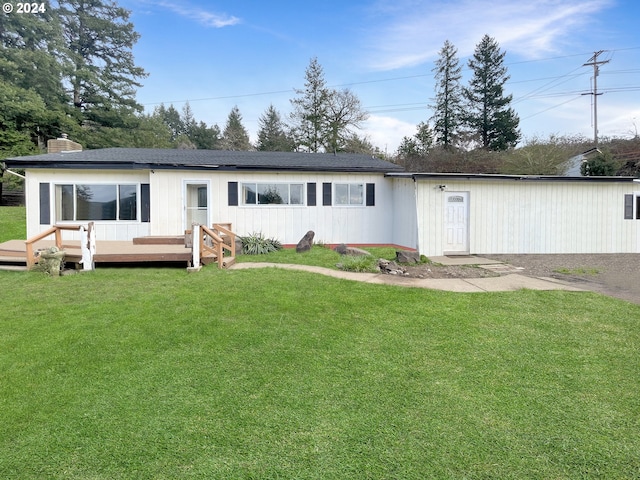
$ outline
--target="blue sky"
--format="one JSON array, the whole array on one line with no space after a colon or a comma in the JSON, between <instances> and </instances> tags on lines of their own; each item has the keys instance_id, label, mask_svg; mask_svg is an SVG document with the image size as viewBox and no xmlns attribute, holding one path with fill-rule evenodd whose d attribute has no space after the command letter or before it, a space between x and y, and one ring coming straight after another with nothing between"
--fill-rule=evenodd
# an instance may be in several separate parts
<instances>
[{"instance_id":1,"label":"blue sky","mask_svg":"<svg viewBox=\"0 0 640 480\"><path fill-rule=\"evenodd\" d=\"M456 45L463 70L463 85L471 76L466 64L476 45L486 33L497 40L506 53L505 62L511 77L505 92L513 94L513 107L520 117L521 131L526 138L581 134L593 138L592 94L593 68L585 65L596 51L603 50L598 81L598 135L630 138L640 126L640 3L636 0L541 0L537 1L487 0L422 1L418 0L283 1L121 0L117 3L131 11L131 19L141 37L134 49L137 64L150 73L137 97L149 112L161 102L181 109L188 100L197 120L224 127L229 111L237 104L252 141L256 140L258 120L271 103L284 117L291 111L290 100L304 84L304 72L312 57L317 57L330 87L351 89L371 114L360 135L366 135L373 144L392 154L403 136L414 135L417 123L428 120L433 113L428 107L434 95L433 67L445 39Z\"/></svg>"}]
</instances>

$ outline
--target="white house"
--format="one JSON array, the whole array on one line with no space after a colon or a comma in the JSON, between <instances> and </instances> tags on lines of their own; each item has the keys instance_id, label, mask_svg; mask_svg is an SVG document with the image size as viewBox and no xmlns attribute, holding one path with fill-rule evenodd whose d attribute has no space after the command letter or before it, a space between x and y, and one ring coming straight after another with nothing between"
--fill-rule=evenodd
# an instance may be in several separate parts
<instances>
[{"instance_id":1,"label":"white house","mask_svg":"<svg viewBox=\"0 0 640 480\"><path fill-rule=\"evenodd\" d=\"M234 232L240 235L258 233L277 238L284 244L296 244L309 229L316 233L315 239L324 243L391 244L396 236L391 227L394 215L393 194L394 182L385 177L386 173L403 171L400 167L368 155L261 152L110 148L99 150L63 152L7 159L7 166L25 170L26 182L27 238L39 233L56 224L94 222L97 240L128 240L136 237L180 235L193 224L232 223Z\"/></svg>"},{"instance_id":2,"label":"white house","mask_svg":"<svg viewBox=\"0 0 640 480\"><path fill-rule=\"evenodd\" d=\"M315 240L326 244L391 245L416 250L427 256L464 254L541 253L597 253L640 252L640 183L631 177L553 177L407 173L394 164L366 155L283 152L255 152L110 148L101 150L63 152L6 159L7 167L26 170L27 237L31 237L55 224L95 222L97 240L129 240L137 237L180 235L193 224L231 223L237 235L261 233L287 244L296 244L309 229L315 231Z\"/></svg>"}]
</instances>

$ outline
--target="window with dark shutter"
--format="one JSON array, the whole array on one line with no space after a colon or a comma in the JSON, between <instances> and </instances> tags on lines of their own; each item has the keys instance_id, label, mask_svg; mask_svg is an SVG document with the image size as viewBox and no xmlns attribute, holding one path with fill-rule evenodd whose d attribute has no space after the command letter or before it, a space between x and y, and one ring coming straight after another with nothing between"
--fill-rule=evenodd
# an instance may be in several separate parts
<instances>
[{"instance_id":1,"label":"window with dark shutter","mask_svg":"<svg viewBox=\"0 0 640 480\"><path fill-rule=\"evenodd\" d=\"M624 197L624 219L633 219L633 211L634 195L632 194L625 194Z\"/></svg>"},{"instance_id":2,"label":"window with dark shutter","mask_svg":"<svg viewBox=\"0 0 640 480\"><path fill-rule=\"evenodd\" d=\"M316 206L316 183L307 183L307 205L310 206Z\"/></svg>"},{"instance_id":3,"label":"window with dark shutter","mask_svg":"<svg viewBox=\"0 0 640 480\"><path fill-rule=\"evenodd\" d=\"M326 206L331 206L332 204L332 184L330 183L323 183L323 205Z\"/></svg>"},{"instance_id":4,"label":"window with dark shutter","mask_svg":"<svg viewBox=\"0 0 640 480\"><path fill-rule=\"evenodd\" d=\"M238 182L228 182L228 205L231 206L238 206Z\"/></svg>"},{"instance_id":5,"label":"window with dark shutter","mask_svg":"<svg viewBox=\"0 0 640 480\"><path fill-rule=\"evenodd\" d=\"M140 184L141 206L141 221L145 223L150 223L150 184Z\"/></svg>"},{"instance_id":6,"label":"window with dark shutter","mask_svg":"<svg viewBox=\"0 0 640 480\"><path fill-rule=\"evenodd\" d=\"M50 183L40 183L39 188L40 217L40 225L48 225L51 223L50 218Z\"/></svg>"},{"instance_id":7,"label":"window with dark shutter","mask_svg":"<svg viewBox=\"0 0 640 480\"><path fill-rule=\"evenodd\" d=\"M366 206L375 206L375 184L371 183L367 183L369 184L366 184Z\"/></svg>"}]
</instances>

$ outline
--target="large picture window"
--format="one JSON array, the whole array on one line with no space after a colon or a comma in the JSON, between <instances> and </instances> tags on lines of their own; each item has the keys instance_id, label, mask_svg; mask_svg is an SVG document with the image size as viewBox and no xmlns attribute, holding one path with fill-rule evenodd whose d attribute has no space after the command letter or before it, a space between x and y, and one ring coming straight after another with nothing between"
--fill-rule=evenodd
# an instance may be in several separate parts
<instances>
[{"instance_id":1,"label":"large picture window","mask_svg":"<svg viewBox=\"0 0 640 480\"><path fill-rule=\"evenodd\" d=\"M138 186L130 184L68 184L55 186L55 205L57 221L137 221Z\"/></svg>"},{"instance_id":2,"label":"large picture window","mask_svg":"<svg viewBox=\"0 0 640 480\"><path fill-rule=\"evenodd\" d=\"M244 205L271 205L275 204L292 205L304 205L303 187L302 183L287 184L283 183L242 183L242 197Z\"/></svg>"}]
</instances>

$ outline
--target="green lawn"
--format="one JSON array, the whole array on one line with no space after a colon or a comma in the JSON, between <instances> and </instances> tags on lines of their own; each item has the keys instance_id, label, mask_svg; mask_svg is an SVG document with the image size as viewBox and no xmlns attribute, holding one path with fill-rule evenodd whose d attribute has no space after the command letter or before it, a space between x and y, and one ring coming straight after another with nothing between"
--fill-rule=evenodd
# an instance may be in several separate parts
<instances>
[{"instance_id":1,"label":"green lawn","mask_svg":"<svg viewBox=\"0 0 640 480\"><path fill-rule=\"evenodd\" d=\"M0 207L0 243L10 240L21 239L26 240L26 212L25 207Z\"/></svg>"},{"instance_id":2,"label":"green lawn","mask_svg":"<svg viewBox=\"0 0 640 480\"><path fill-rule=\"evenodd\" d=\"M525 291L496 294L459 294L355 283L306 273L272 269L221 271L211 266L194 275L180 269L102 269L86 274L52 278L36 273L0 272L2 315L0 322L0 478L38 479L277 478L542 478L638 478L640 474L640 307L591 293Z\"/></svg>"},{"instance_id":3,"label":"green lawn","mask_svg":"<svg viewBox=\"0 0 640 480\"><path fill-rule=\"evenodd\" d=\"M308 273L275 269L221 270L211 266L190 275L182 268L100 268L93 272L53 278L37 272L0 272L0 479L336 479L355 478L378 479L640 479L640 306L591 293L522 291L503 293L461 294L351 282ZM297 256L286 250L265 258L274 261L331 265L336 259L328 249L315 248L308 254Z\"/></svg>"}]
</instances>

